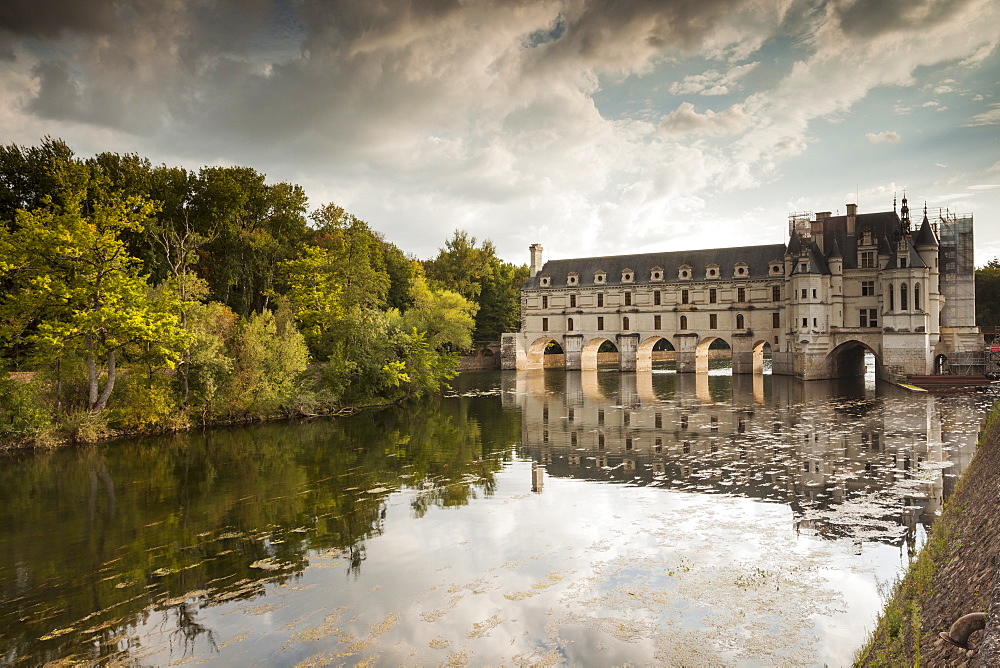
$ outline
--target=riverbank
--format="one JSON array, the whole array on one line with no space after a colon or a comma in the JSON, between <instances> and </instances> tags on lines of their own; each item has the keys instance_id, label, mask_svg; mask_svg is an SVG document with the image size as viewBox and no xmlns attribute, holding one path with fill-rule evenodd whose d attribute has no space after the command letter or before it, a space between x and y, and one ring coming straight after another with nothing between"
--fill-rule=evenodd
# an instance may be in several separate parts
<instances>
[{"instance_id":1,"label":"riverbank","mask_svg":"<svg viewBox=\"0 0 1000 668\"><path fill-rule=\"evenodd\" d=\"M957 666L996 665L979 656L984 633L977 632L972 636L973 650L963 650L944 641L939 634L948 630L954 621L967 613L987 611L991 606L1000 558L1000 496L997 492L997 482L1000 478L1000 409L995 405L982 430L976 453L932 529L926 544L892 594L866 646L858 654L855 666Z\"/></svg>"}]
</instances>

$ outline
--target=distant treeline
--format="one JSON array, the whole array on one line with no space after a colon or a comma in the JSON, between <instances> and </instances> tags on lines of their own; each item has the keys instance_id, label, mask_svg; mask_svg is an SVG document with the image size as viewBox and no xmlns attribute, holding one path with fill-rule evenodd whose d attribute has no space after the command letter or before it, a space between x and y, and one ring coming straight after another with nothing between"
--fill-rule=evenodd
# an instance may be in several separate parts
<instances>
[{"instance_id":1,"label":"distant treeline","mask_svg":"<svg viewBox=\"0 0 1000 668\"><path fill-rule=\"evenodd\" d=\"M402 400L438 390L455 372L458 352L519 328L519 289L528 269L500 261L492 244L457 230L434 259L422 261L407 255L364 222L333 203L320 206L309 215L305 191L294 183L267 184L265 175L249 167L205 167L197 171L154 164L138 155L106 153L82 160L62 140L46 138L36 147L0 146L0 364L0 441L49 442L98 439L111 431L177 430L196 424L330 413L349 407Z\"/></svg>"}]
</instances>

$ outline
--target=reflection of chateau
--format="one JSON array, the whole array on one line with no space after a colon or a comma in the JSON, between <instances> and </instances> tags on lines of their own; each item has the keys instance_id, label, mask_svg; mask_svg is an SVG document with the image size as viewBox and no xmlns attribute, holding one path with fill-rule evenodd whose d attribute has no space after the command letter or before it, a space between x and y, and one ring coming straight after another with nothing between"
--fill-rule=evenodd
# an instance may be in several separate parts
<instances>
[{"instance_id":1,"label":"reflection of chateau","mask_svg":"<svg viewBox=\"0 0 1000 668\"><path fill-rule=\"evenodd\" d=\"M900 211L858 214L856 205L847 204L847 215L791 216L789 244L549 261L543 265L541 245L531 246L531 276L522 289L522 331L502 336L503 368L541 368L546 347L553 341L564 350L566 369L597 369L597 351L606 340L617 345L621 370L649 370L654 346L667 344L677 351L678 372L707 370L707 350L714 341L724 339L733 350L733 373L760 372L765 349L771 351L774 373L817 379L862 375L864 350L874 352L879 373L930 374L935 355L980 349L974 314L972 219L942 214L932 223L925 209L922 222L911 224L905 196Z\"/></svg>"},{"instance_id":2,"label":"reflection of chateau","mask_svg":"<svg viewBox=\"0 0 1000 668\"><path fill-rule=\"evenodd\" d=\"M875 539L894 532L886 527L900 523L912 531L917 520L928 524L949 490L953 479L943 474L963 469L976 437L975 426L962 425L959 405L973 400L951 397L944 402L928 395L902 400L833 398L831 383L803 384L787 378L759 375L733 377L679 374L547 373L539 371L510 376L506 401L516 396L522 412L522 444L550 475L611 480L778 500L797 508L806 523L824 533L863 536L870 528ZM850 516L849 521L823 517L824 512L869 500L869 495L889 502L882 516ZM902 506L911 508L901 517Z\"/></svg>"}]
</instances>

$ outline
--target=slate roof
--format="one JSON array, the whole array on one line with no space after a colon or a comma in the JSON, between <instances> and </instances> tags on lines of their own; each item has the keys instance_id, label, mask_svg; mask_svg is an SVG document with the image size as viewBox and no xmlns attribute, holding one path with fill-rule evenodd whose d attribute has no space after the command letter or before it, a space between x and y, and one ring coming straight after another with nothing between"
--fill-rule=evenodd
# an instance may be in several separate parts
<instances>
[{"instance_id":1,"label":"slate roof","mask_svg":"<svg viewBox=\"0 0 1000 668\"><path fill-rule=\"evenodd\" d=\"M680 267L685 264L691 268L692 276L691 281L706 281L706 271L709 264L719 265L720 280L733 280L736 263L746 263L749 275L737 278L757 279L767 278L772 261L782 263L786 251L783 244L651 253L642 254L554 260L546 262L536 277L527 279L524 289L540 288L539 278L544 274L550 277L550 288L567 288L567 275L575 271L579 276L578 287L658 284L650 281L652 269L656 268L663 271L664 277L663 283L685 283L690 281L678 279ZM631 269L634 274L634 282L621 283L623 269ZM594 283L594 276L597 271L606 272L606 280L602 283Z\"/></svg>"},{"instance_id":2,"label":"slate roof","mask_svg":"<svg viewBox=\"0 0 1000 668\"><path fill-rule=\"evenodd\" d=\"M914 239L914 244L916 247L925 246L938 246L939 244L937 239L925 213L920 229Z\"/></svg>"},{"instance_id":3,"label":"slate roof","mask_svg":"<svg viewBox=\"0 0 1000 668\"><path fill-rule=\"evenodd\" d=\"M925 267L915 248L919 245L938 245L934 232L925 218L918 233L903 236L903 228L897 211L856 214L854 234L847 234L847 216L829 216L823 219L822 245L819 239L802 239L793 233L787 244L771 244L767 245L555 260L545 263L536 277L528 279L524 284L525 289L538 289L541 275L548 275L551 288L566 288L568 274L577 273L578 283L571 287L620 286L623 270L628 269L634 274L634 280L623 285L659 284L650 280L653 269L664 272L663 283L672 284L689 282L678 278L680 267L685 264L691 268L691 281L715 280L705 278L708 264L719 265L719 280L733 280L735 264L746 263L750 272L747 276L734 278L760 279L768 277L771 262L783 262L786 253L794 257L793 274L803 273L800 269L803 259L807 262L806 273L830 274L828 258L842 257L844 269L858 269L858 242L861 235L870 229L878 244L878 255L890 258L885 268L890 269L898 267L901 255L906 255L908 267ZM606 273L605 282L595 284L594 277L598 271ZM898 252L898 243L905 239L905 253Z\"/></svg>"}]
</instances>

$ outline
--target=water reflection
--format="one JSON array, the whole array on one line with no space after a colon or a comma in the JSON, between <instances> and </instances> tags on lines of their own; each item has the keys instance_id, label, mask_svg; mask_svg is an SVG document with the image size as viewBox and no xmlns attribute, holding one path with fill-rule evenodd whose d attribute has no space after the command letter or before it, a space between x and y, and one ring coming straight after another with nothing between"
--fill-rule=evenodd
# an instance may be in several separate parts
<instances>
[{"instance_id":1,"label":"water reflection","mask_svg":"<svg viewBox=\"0 0 1000 668\"><path fill-rule=\"evenodd\" d=\"M522 443L532 458L544 466L548 475L630 483L706 493L724 493L786 503L794 510L794 527L816 531L822 535L913 546L918 524L929 526L955 481L953 470L962 470L973 452L984 398L976 395L948 396L909 393L891 386L880 386L878 395L860 379L802 382L783 376L648 373L560 372L548 371L505 376L504 401L517 404L522 412Z\"/></svg>"},{"instance_id":2,"label":"water reflection","mask_svg":"<svg viewBox=\"0 0 1000 668\"><path fill-rule=\"evenodd\" d=\"M434 507L457 507L493 492L495 474L510 457L510 445L518 438L518 415L484 404L471 416L468 401L436 401L412 409L371 412L354 418L298 424L275 424L110 444L92 448L8 457L0 471L0 665L36 665L67 656L86 661L133 658L143 642L128 632L150 616L159 616L182 654L200 642L216 647L214 634L197 621L193 609L263 596L268 586L292 583L307 565L341 564L356 578L365 559L368 540L384 532L387 497L396 490L410 489L409 510L417 519ZM490 426L484 434L480 418Z\"/></svg>"},{"instance_id":3,"label":"water reflection","mask_svg":"<svg viewBox=\"0 0 1000 668\"><path fill-rule=\"evenodd\" d=\"M347 419L256 426L7 458L0 475L0 665L38 665L51 661L161 665L184 661L222 665L325 665L368 660L385 665L491 664L842 665L849 661L879 603L876 583L899 572L899 554L931 519L970 456L987 397L936 398L850 384L806 383L769 376L557 372L463 375L453 396L398 410L366 413Z\"/></svg>"}]
</instances>

